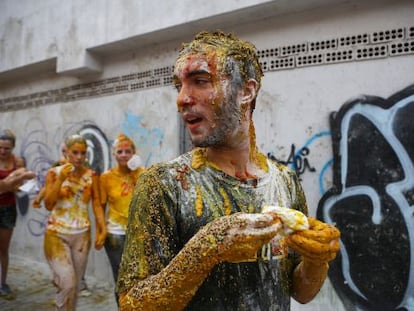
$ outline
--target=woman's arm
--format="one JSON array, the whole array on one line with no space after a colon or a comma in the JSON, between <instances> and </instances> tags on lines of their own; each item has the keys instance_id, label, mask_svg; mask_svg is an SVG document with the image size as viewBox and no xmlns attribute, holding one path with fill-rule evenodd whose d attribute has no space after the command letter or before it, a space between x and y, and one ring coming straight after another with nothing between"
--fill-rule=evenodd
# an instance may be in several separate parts
<instances>
[{"instance_id":1,"label":"woman's arm","mask_svg":"<svg viewBox=\"0 0 414 311\"><path fill-rule=\"evenodd\" d=\"M96 224L96 228L95 247L97 250L101 249L105 241L106 235L107 233L105 223L105 218L104 209L101 203L99 191L99 176L95 174L92 177L92 205Z\"/></svg>"},{"instance_id":2,"label":"woman's arm","mask_svg":"<svg viewBox=\"0 0 414 311\"><path fill-rule=\"evenodd\" d=\"M70 172L71 172L73 168L72 164L68 163L59 167L59 173L54 169L49 169L46 175L45 188L44 200L46 209L52 211L59 197L59 195L62 184L68 176Z\"/></svg>"},{"instance_id":3,"label":"woman's arm","mask_svg":"<svg viewBox=\"0 0 414 311\"><path fill-rule=\"evenodd\" d=\"M31 179L35 177L35 173L31 171L29 171L24 168L20 168L10 173L7 177L2 180L0 180L0 193L6 192L13 191L18 187L26 180Z\"/></svg>"}]
</instances>

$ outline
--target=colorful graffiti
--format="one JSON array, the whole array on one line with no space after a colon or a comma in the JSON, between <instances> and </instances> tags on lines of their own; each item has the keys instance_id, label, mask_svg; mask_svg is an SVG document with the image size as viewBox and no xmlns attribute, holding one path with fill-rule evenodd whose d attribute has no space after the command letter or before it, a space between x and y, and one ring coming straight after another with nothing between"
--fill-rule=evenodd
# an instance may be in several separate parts
<instances>
[{"instance_id":1,"label":"colorful graffiti","mask_svg":"<svg viewBox=\"0 0 414 311\"><path fill-rule=\"evenodd\" d=\"M124 134L128 135L132 140L136 142L138 151L142 155L139 150L146 150L147 156L143 159L144 166L149 166L150 163L159 162L161 159L161 155L159 151L162 144L164 139L164 135L163 131L159 128L147 128L143 119L143 117L135 115L131 112L125 112L125 120L122 125L121 128ZM155 150L159 150L157 153L152 152Z\"/></svg>"},{"instance_id":2,"label":"colorful graffiti","mask_svg":"<svg viewBox=\"0 0 414 311\"><path fill-rule=\"evenodd\" d=\"M334 157L333 163L334 185L321 199L318 206L317 217L329 223L334 223L341 231L341 244L340 253L331 264L329 276L335 289L347 310L414 310L414 126L414 84L387 99L371 96L361 96L346 103L336 112L331 114L331 127Z\"/></svg>"}]
</instances>

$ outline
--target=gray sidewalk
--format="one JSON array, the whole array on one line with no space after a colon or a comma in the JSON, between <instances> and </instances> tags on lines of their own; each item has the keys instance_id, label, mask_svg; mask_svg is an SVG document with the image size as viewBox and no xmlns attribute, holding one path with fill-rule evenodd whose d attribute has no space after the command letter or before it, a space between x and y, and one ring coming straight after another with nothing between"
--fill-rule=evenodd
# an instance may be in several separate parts
<instances>
[{"instance_id":1,"label":"gray sidewalk","mask_svg":"<svg viewBox=\"0 0 414 311\"><path fill-rule=\"evenodd\" d=\"M0 311L51 311L55 310L54 303L55 289L51 281L51 273L47 266L38 263L15 258L10 258L10 263L7 283L8 283L13 292L13 297L4 298L0 296ZM91 295L87 297L79 296L77 311L116 311L117 307L113 292L113 286L108 283L100 283L93 279L87 276L86 279Z\"/></svg>"}]
</instances>

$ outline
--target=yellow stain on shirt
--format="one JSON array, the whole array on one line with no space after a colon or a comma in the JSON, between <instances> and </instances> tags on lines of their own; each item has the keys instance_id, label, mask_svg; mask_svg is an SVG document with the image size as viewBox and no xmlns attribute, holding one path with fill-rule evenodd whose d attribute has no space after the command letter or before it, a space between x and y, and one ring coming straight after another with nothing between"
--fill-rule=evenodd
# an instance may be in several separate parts
<instances>
[{"instance_id":1,"label":"yellow stain on shirt","mask_svg":"<svg viewBox=\"0 0 414 311\"><path fill-rule=\"evenodd\" d=\"M203 213L203 202L202 193L199 185L197 183L196 188L196 194L197 196L195 202L196 215L197 217L201 217Z\"/></svg>"},{"instance_id":2,"label":"yellow stain on shirt","mask_svg":"<svg viewBox=\"0 0 414 311\"><path fill-rule=\"evenodd\" d=\"M224 212L225 215L230 215L231 213L231 206L227 193L221 188L219 188L220 194L221 194L223 198Z\"/></svg>"}]
</instances>

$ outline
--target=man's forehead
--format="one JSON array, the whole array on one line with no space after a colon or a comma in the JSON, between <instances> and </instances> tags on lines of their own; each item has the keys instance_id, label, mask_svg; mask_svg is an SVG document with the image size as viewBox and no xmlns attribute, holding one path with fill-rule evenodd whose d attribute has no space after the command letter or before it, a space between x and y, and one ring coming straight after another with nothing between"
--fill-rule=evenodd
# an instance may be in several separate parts
<instances>
[{"instance_id":1,"label":"man's forehead","mask_svg":"<svg viewBox=\"0 0 414 311\"><path fill-rule=\"evenodd\" d=\"M201 72L212 73L216 72L220 64L220 61L217 55L218 54L211 51L210 52L190 53L182 55L178 58L175 64L174 71L175 75L185 75L189 74L193 72Z\"/></svg>"}]
</instances>

